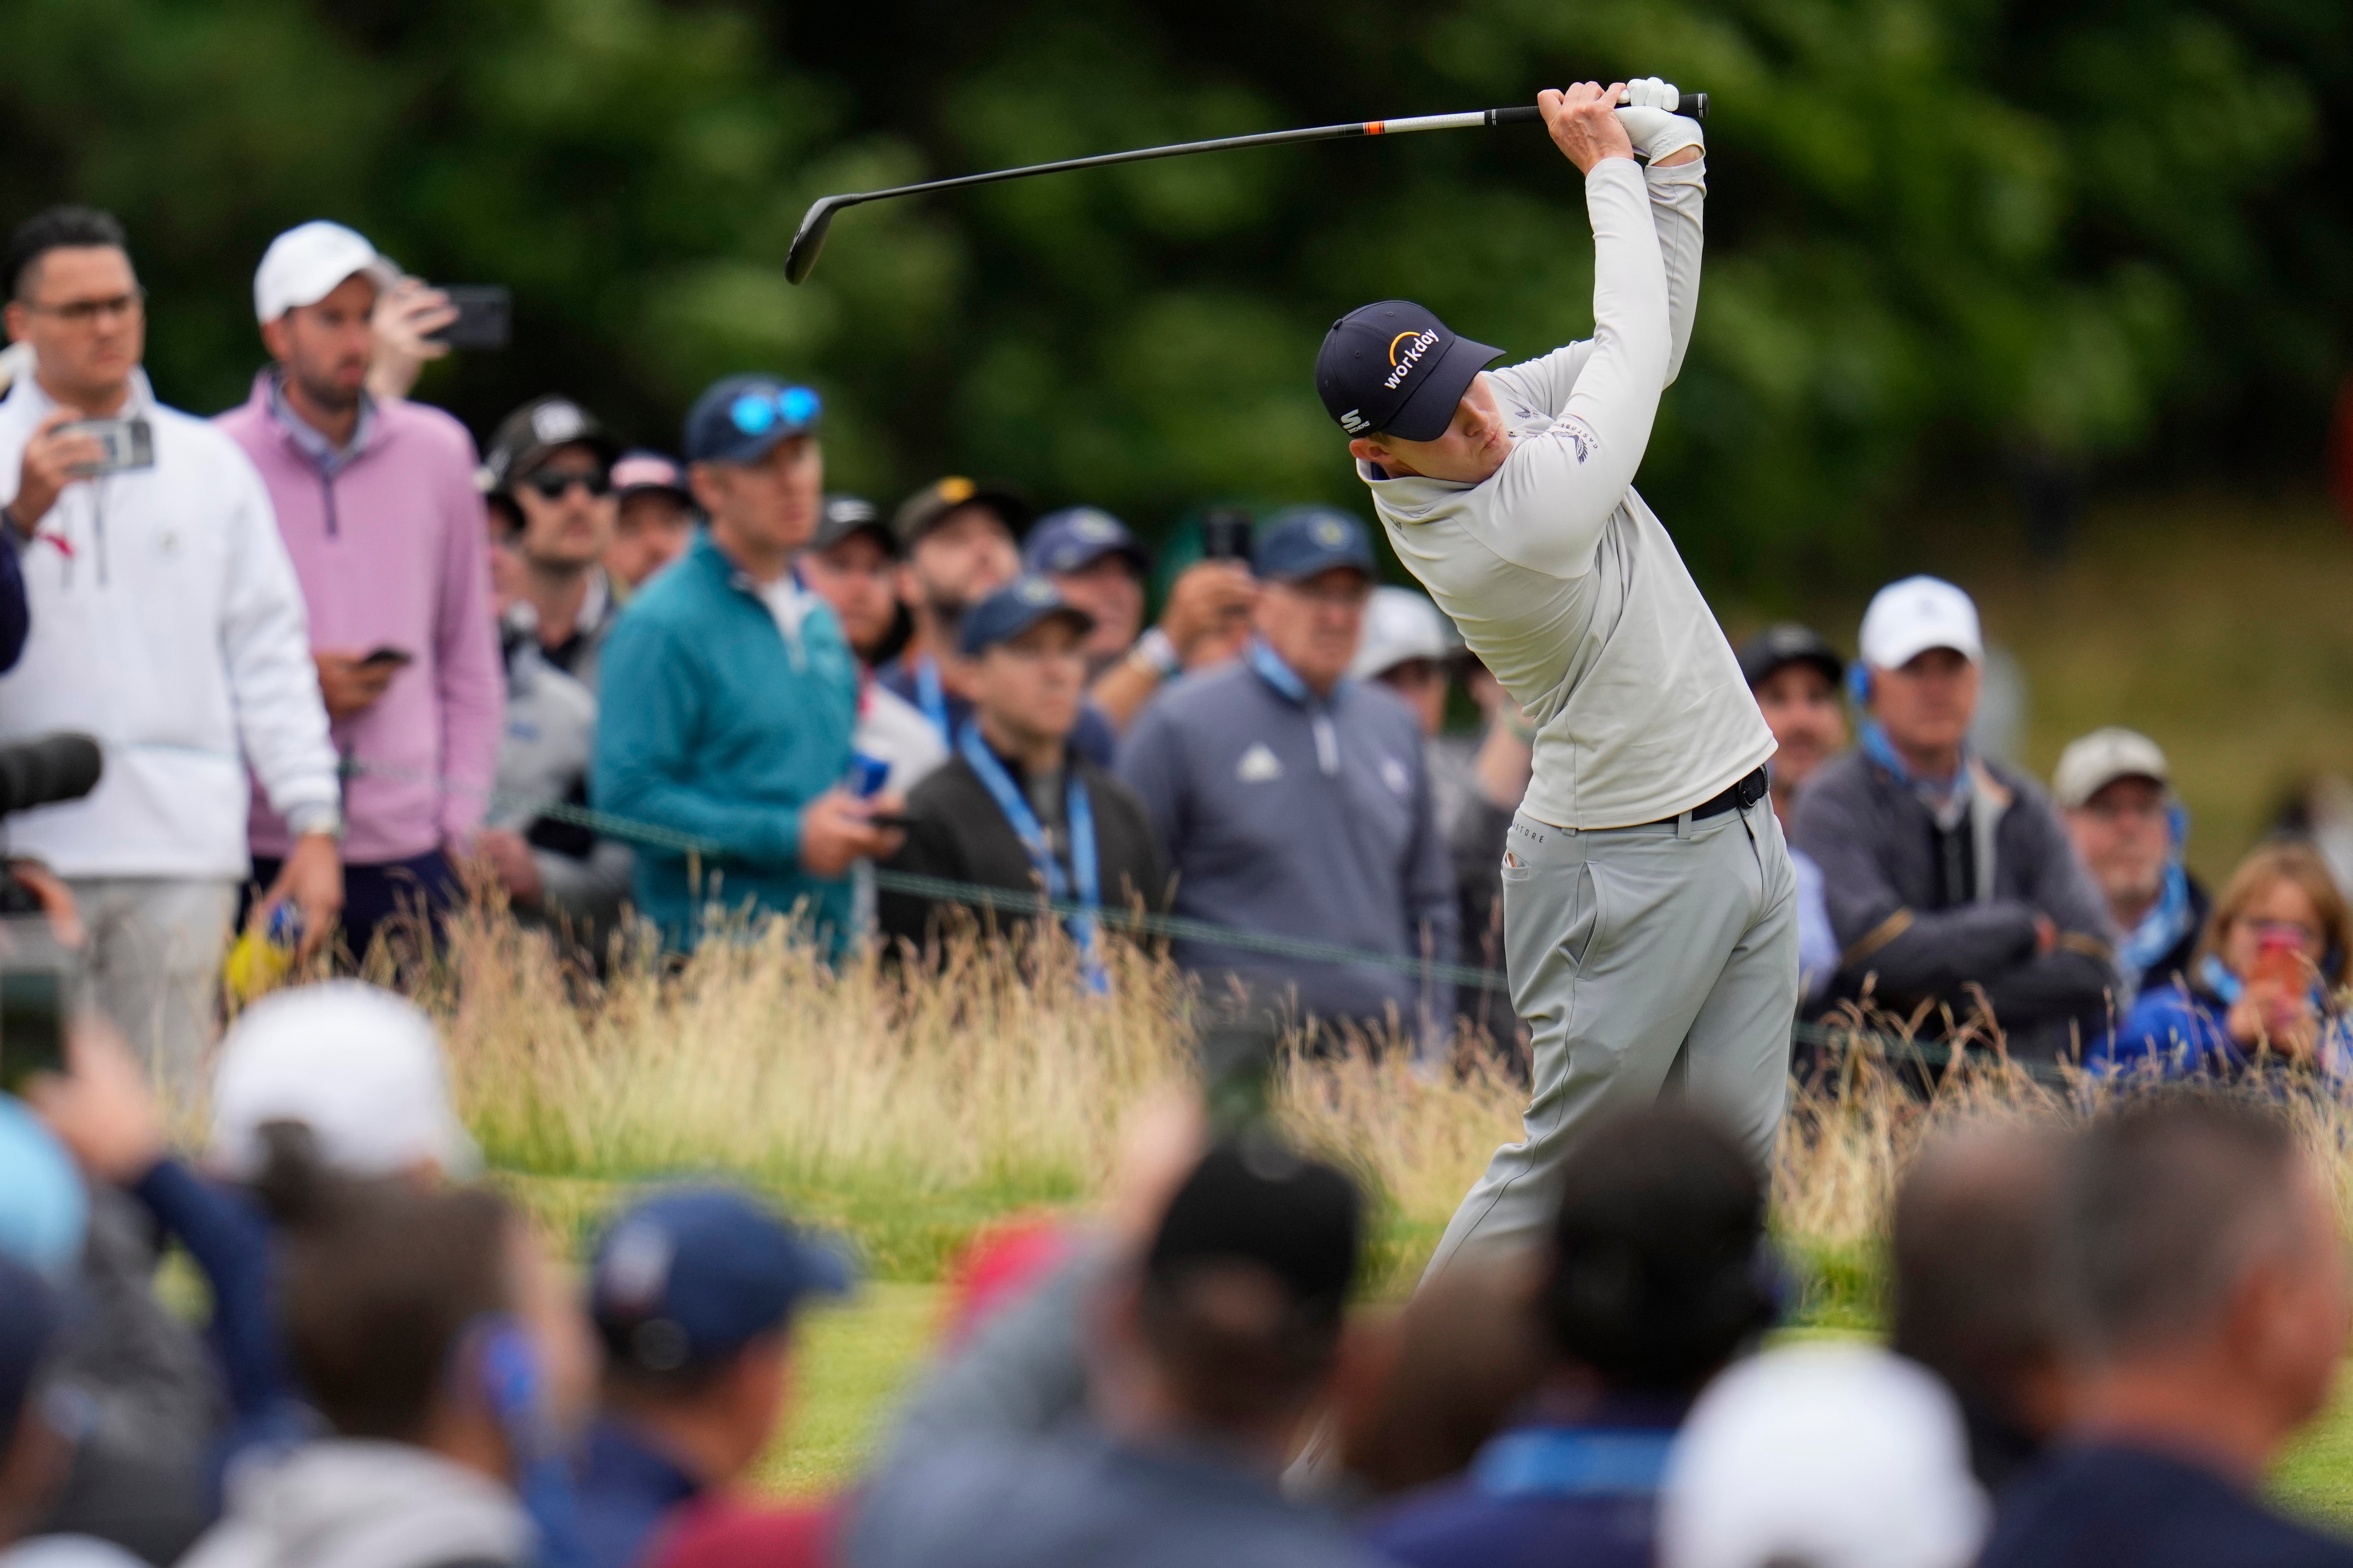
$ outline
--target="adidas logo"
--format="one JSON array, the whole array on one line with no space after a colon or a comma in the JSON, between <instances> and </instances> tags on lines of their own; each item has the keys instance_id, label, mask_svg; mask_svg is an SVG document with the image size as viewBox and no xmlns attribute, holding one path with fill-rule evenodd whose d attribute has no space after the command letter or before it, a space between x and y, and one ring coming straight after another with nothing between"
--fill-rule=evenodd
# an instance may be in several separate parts
<instances>
[{"instance_id":1,"label":"adidas logo","mask_svg":"<svg viewBox=\"0 0 2353 1568\"><path fill-rule=\"evenodd\" d=\"M1283 771L1281 763L1269 747L1261 742L1252 744L1243 754L1236 769L1236 777L1239 782L1247 783L1271 782L1281 778Z\"/></svg>"}]
</instances>

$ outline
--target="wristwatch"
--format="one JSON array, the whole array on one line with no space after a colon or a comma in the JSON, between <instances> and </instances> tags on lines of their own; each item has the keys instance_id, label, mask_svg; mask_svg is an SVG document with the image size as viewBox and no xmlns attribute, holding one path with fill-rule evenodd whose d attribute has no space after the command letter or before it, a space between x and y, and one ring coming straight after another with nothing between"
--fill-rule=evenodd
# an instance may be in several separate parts
<instances>
[{"instance_id":1,"label":"wristwatch","mask_svg":"<svg viewBox=\"0 0 2353 1568\"><path fill-rule=\"evenodd\" d=\"M1155 626L1146 631L1138 640L1126 657L1138 669L1151 673L1160 679L1165 679L1181 668L1181 659L1172 640L1164 629Z\"/></svg>"},{"instance_id":2,"label":"wristwatch","mask_svg":"<svg viewBox=\"0 0 2353 1568\"><path fill-rule=\"evenodd\" d=\"M346 824L340 807L331 805L322 805L290 816L289 826L295 837L325 836L340 844L345 837Z\"/></svg>"}]
</instances>

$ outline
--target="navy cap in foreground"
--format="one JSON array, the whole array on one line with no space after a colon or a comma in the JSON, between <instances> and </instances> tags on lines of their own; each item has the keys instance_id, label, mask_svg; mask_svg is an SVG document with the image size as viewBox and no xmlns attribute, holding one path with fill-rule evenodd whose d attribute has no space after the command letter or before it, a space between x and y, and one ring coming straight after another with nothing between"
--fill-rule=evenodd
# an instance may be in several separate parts
<instances>
[{"instance_id":1,"label":"navy cap in foreground","mask_svg":"<svg viewBox=\"0 0 2353 1568\"><path fill-rule=\"evenodd\" d=\"M724 377L704 391L691 408L683 428L685 461L753 464L786 439L809 433L816 426L823 405L816 391L758 374Z\"/></svg>"},{"instance_id":2,"label":"navy cap in foreground","mask_svg":"<svg viewBox=\"0 0 2353 1568\"><path fill-rule=\"evenodd\" d=\"M1445 432L1461 400L1481 370L1502 355L1502 351L1455 335L1431 312L1412 301L1390 300L1366 306L1335 321L1320 349L1314 372L1317 389L1329 414L1353 437L1380 433L1417 441L1433 440Z\"/></svg>"},{"instance_id":3,"label":"navy cap in foreground","mask_svg":"<svg viewBox=\"0 0 2353 1568\"><path fill-rule=\"evenodd\" d=\"M1150 569L1150 555L1121 521L1098 507L1077 506L1052 512L1038 521L1022 548L1025 569L1034 572L1065 574L1079 571L1110 554L1118 554L1130 563L1140 575Z\"/></svg>"},{"instance_id":4,"label":"navy cap in foreground","mask_svg":"<svg viewBox=\"0 0 2353 1568\"><path fill-rule=\"evenodd\" d=\"M976 657L989 647L1018 637L1046 619L1059 617L1069 620L1082 637L1095 626L1092 617L1065 598L1050 578L1030 572L1020 575L966 612L962 627L962 650L966 657Z\"/></svg>"},{"instance_id":5,"label":"navy cap in foreground","mask_svg":"<svg viewBox=\"0 0 2353 1568\"><path fill-rule=\"evenodd\" d=\"M786 1323L800 1301L812 1295L841 1295L851 1286L850 1268L837 1252L806 1237L746 1194L719 1186L666 1190L634 1205L614 1222L596 1246L592 1267L591 1313L614 1361L644 1372L664 1373L721 1359Z\"/></svg>"},{"instance_id":6,"label":"navy cap in foreground","mask_svg":"<svg viewBox=\"0 0 2353 1568\"><path fill-rule=\"evenodd\" d=\"M1302 582L1335 568L1352 568L1373 579L1377 575L1369 542L1363 525L1345 512L1325 507L1303 506L1284 509L1271 518L1255 551L1255 566L1259 577L1290 583Z\"/></svg>"}]
</instances>

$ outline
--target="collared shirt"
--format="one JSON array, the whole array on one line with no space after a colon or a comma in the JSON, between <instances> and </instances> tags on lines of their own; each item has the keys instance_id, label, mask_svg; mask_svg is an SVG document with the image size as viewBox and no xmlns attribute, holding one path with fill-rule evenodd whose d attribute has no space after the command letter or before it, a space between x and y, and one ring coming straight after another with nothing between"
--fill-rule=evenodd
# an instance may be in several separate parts
<instances>
[{"instance_id":1,"label":"collared shirt","mask_svg":"<svg viewBox=\"0 0 2353 1568\"><path fill-rule=\"evenodd\" d=\"M601 1415L593 1425L576 1468L577 1529L588 1568L630 1568L647 1559L669 1514L701 1493L703 1486L659 1448L620 1419Z\"/></svg>"},{"instance_id":2,"label":"collared shirt","mask_svg":"<svg viewBox=\"0 0 2353 1568\"><path fill-rule=\"evenodd\" d=\"M268 392L269 412L302 452L330 479L364 452L375 431L376 414L375 400L364 389L359 393L358 417L351 438L340 447L294 410L284 393L285 377L282 370L270 375Z\"/></svg>"}]
</instances>

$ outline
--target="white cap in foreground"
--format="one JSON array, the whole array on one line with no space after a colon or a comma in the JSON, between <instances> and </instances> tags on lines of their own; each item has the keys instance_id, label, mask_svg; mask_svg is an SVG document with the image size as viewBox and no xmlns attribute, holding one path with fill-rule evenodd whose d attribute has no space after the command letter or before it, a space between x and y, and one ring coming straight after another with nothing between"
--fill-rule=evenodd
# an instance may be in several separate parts
<instances>
[{"instance_id":1,"label":"white cap in foreground","mask_svg":"<svg viewBox=\"0 0 2353 1568\"><path fill-rule=\"evenodd\" d=\"M317 303L353 275L365 275L384 289L399 279L399 269L354 230L329 220L313 220L279 235L265 253L253 281L258 321L268 323L291 309Z\"/></svg>"},{"instance_id":2,"label":"white cap in foreground","mask_svg":"<svg viewBox=\"0 0 2353 1568\"><path fill-rule=\"evenodd\" d=\"M1442 661L1451 658L1460 646L1451 623L1426 595L1398 586L1377 587L1366 605L1359 647L1348 671L1353 679L1370 679L1410 659Z\"/></svg>"},{"instance_id":3,"label":"white cap in foreground","mask_svg":"<svg viewBox=\"0 0 2353 1568\"><path fill-rule=\"evenodd\" d=\"M2106 784L2126 776L2147 778L2162 786L2169 784L2169 770L2163 751L2147 736L2123 727L2101 728L2070 743L2062 754L2053 775L2053 795L2062 808L2073 810L2084 805Z\"/></svg>"},{"instance_id":4,"label":"white cap in foreground","mask_svg":"<svg viewBox=\"0 0 2353 1568\"><path fill-rule=\"evenodd\" d=\"M1920 654L1934 648L1951 648L1976 664L1983 662L1983 645L1977 609L1968 595L1957 586L1938 578L1920 574L1883 586L1871 601L1861 626L1858 652L1868 667L1880 669L1897 669Z\"/></svg>"},{"instance_id":5,"label":"white cap in foreground","mask_svg":"<svg viewBox=\"0 0 2353 1568\"><path fill-rule=\"evenodd\" d=\"M1811 1568L1963 1568L1974 1561L1990 1520L1988 1502L1970 1472L1963 1422L1956 1402L1937 1378L1915 1363L1874 1346L1812 1343L1767 1352L1730 1368L1701 1396L1675 1447L1660 1502L1660 1562L1663 1568L1759 1568L1770 1563L1805 1563Z\"/></svg>"},{"instance_id":6,"label":"white cap in foreground","mask_svg":"<svg viewBox=\"0 0 2353 1568\"><path fill-rule=\"evenodd\" d=\"M209 1159L235 1180L258 1176L267 1153L259 1129L272 1121L299 1121L311 1129L322 1163L339 1174L359 1177L392 1176L429 1162L449 1174L467 1175L479 1166L479 1152L454 1113L440 1041L429 1018L406 997L354 981L335 981L273 993L247 1010L222 1041L213 1088Z\"/></svg>"}]
</instances>

